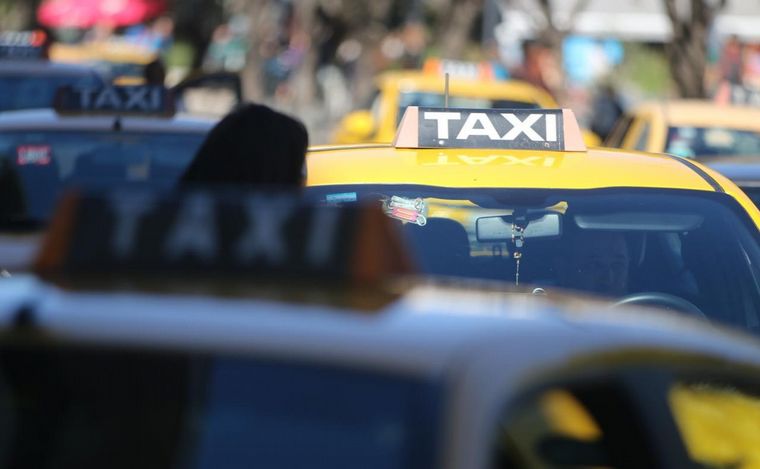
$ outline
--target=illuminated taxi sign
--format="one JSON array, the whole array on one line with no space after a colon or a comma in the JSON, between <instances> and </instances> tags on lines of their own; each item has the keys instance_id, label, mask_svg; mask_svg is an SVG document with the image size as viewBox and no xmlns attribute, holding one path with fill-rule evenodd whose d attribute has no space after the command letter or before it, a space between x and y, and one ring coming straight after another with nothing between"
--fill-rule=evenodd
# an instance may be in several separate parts
<instances>
[{"instance_id":1,"label":"illuminated taxi sign","mask_svg":"<svg viewBox=\"0 0 760 469\"><path fill-rule=\"evenodd\" d=\"M486 80L495 78L494 68L492 64L488 62L473 62L443 59L429 59L424 62L423 68L424 72L430 74L445 75L447 74L454 78L469 79L482 79Z\"/></svg>"},{"instance_id":2,"label":"illuminated taxi sign","mask_svg":"<svg viewBox=\"0 0 760 469\"><path fill-rule=\"evenodd\" d=\"M565 109L453 109L408 107L399 127L394 144L398 148L454 148L516 149L553 151L586 151L579 127L572 111Z\"/></svg>"},{"instance_id":3,"label":"illuminated taxi sign","mask_svg":"<svg viewBox=\"0 0 760 469\"><path fill-rule=\"evenodd\" d=\"M62 201L54 218L36 264L36 271L42 275L71 274L128 274L147 275L159 273L172 273L177 275L240 274L268 279L281 277L368 282L380 280L394 274L408 273L411 269L395 226L376 205L339 207L310 205L295 196L282 194L190 192L166 198L151 193L127 192L101 196L79 196L71 193Z\"/></svg>"},{"instance_id":4,"label":"illuminated taxi sign","mask_svg":"<svg viewBox=\"0 0 760 469\"><path fill-rule=\"evenodd\" d=\"M8 31L4 32L0 32L0 59L34 59L41 58L44 52L43 48L47 40L47 35L42 31Z\"/></svg>"},{"instance_id":5,"label":"illuminated taxi sign","mask_svg":"<svg viewBox=\"0 0 760 469\"><path fill-rule=\"evenodd\" d=\"M76 87L66 86L58 90L55 101L55 110L62 114L128 114L162 116L170 116L174 114L174 104L170 91L160 86L112 86L96 88L90 87Z\"/></svg>"}]
</instances>

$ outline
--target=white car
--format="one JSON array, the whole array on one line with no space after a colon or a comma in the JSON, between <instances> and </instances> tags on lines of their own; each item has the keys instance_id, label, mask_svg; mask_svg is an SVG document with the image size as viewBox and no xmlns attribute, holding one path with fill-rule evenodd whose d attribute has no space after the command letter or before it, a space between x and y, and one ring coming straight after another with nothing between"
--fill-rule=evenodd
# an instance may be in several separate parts
<instances>
[{"instance_id":1,"label":"white car","mask_svg":"<svg viewBox=\"0 0 760 469\"><path fill-rule=\"evenodd\" d=\"M500 284L440 283L386 275L405 269L398 243L379 209L305 208L289 198L245 194L215 198L195 193L171 200L123 195L104 198L72 198L51 228L51 235L36 266L41 279L21 276L0 281L0 452L0 463L9 467L338 468L455 468L614 467L618 468L752 467L759 450L760 346L748 337L715 329L694 318L636 309L610 311L605 304L506 292Z\"/></svg>"}]
</instances>

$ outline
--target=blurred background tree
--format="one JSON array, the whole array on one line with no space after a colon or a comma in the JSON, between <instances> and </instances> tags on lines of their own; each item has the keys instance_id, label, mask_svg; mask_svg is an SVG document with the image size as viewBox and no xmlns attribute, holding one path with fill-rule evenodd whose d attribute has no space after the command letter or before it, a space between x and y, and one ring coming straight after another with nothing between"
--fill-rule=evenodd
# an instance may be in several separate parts
<instances>
[{"instance_id":1,"label":"blurred background tree","mask_svg":"<svg viewBox=\"0 0 760 469\"><path fill-rule=\"evenodd\" d=\"M30 28L36 26L36 12L42 0L0 0L0 30L16 30Z\"/></svg>"},{"instance_id":2,"label":"blurred background tree","mask_svg":"<svg viewBox=\"0 0 760 469\"><path fill-rule=\"evenodd\" d=\"M706 82L705 78L708 62L708 41L711 28L716 16L727 4L727 0L691 0L687 1L671 0L663 0L666 11L672 25L673 34L665 49L669 60L672 77L677 86L680 95L685 98L703 98L707 96Z\"/></svg>"}]
</instances>

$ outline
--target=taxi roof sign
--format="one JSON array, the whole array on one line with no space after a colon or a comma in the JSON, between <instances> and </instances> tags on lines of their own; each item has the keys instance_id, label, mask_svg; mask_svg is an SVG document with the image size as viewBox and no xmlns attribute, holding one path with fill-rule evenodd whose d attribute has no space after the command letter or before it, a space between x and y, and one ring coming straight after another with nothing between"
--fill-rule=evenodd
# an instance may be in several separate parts
<instances>
[{"instance_id":1,"label":"taxi roof sign","mask_svg":"<svg viewBox=\"0 0 760 469\"><path fill-rule=\"evenodd\" d=\"M433 74L442 76L447 74L454 78L467 79L474 80L478 79L485 80L491 80L496 78L495 66L489 62L474 62L434 58L428 58L423 65L423 71L428 74Z\"/></svg>"},{"instance_id":2,"label":"taxi roof sign","mask_svg":"<svg viewBox=\"0 0 760 469\"><path fill-rule=\"evenodd\" d=\"M180 276L210 274L234 274L265 279L302 278L316 281L335 280L368 283L384 280L393 275L411 273L412 267L396 227L377 205L356 205L345 207L315 206L292 194L194 191L167 196L146 192L128 191L102 195L67 194L60 203L35 264L35 271L43 276L70 275L136 274L140 275L173 274Z\"/></svg>"},{"instance_id":3,"label":"taxi roof sign","mask_svg":"<svg viewBox=\"0 0 760 469\"><path fill-rule=\"evenodd\" d=\"M175 112L173 97L170 91L161 86L117 86L95 87L78 87L66 86L59 89L56 94L54 108L59 114L120 114L167 117L173 116Z\"/></svg>"},{"instance_id":4,"label":"taxi roof sign","mask_svg":"<svg viewBox=\"0 0 760 469\"><path fill-rule=\"evenodd\" d=\"M714 100L717 104L724 105L737 105L760 106L760 88L743 85L733 84L727 81L723 81L718 87L714 96Z\"/></svg>"},{"instance_id":5,"label":"taxi roof sign","mask_svg":"<svg viewBox=\"0 0 760 469\"><path fill-rule=\"evenodd\" d=\"M394 143L395 148L469 148L556 151L586 151L581 132L572 110L566 109L479 109L423 108L411 106L406 109L398 129Z\"/></svg>"}]
</instances>

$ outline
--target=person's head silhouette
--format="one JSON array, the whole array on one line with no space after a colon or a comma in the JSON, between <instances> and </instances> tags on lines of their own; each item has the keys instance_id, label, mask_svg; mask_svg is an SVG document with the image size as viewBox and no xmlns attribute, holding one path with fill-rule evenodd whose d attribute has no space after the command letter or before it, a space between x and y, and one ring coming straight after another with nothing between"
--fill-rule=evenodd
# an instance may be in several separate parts
<instances>
[{"instance_id":1,"label":"person's head silhouette","mask_svg":"<svg viewBox=\"0 0 760 469\"><path fill-rule=\"evenodd\" d=\"M287 187L301 187L304 182L304 168L305 156L308 144L308 132L302 123L290 117L262 105L245 104L224 117L210 132L193 160L181 178L180 184L232 184L241 186L264 185Z\"/></svg>"},{"instance_id":2,"label":"person's head silhouette","mask_svg":"<svg viewBox=\"0 0 760 469\"><path fill-rule=\"evenodd\" d=\"M622 233L616 232L594 231L587 230L570 234L568 248L563 257L563 264L560 270L562 286L575 290L612 297L621 296L627 293L630 262L626 238Z\"/></svg>"}]
</instances>

